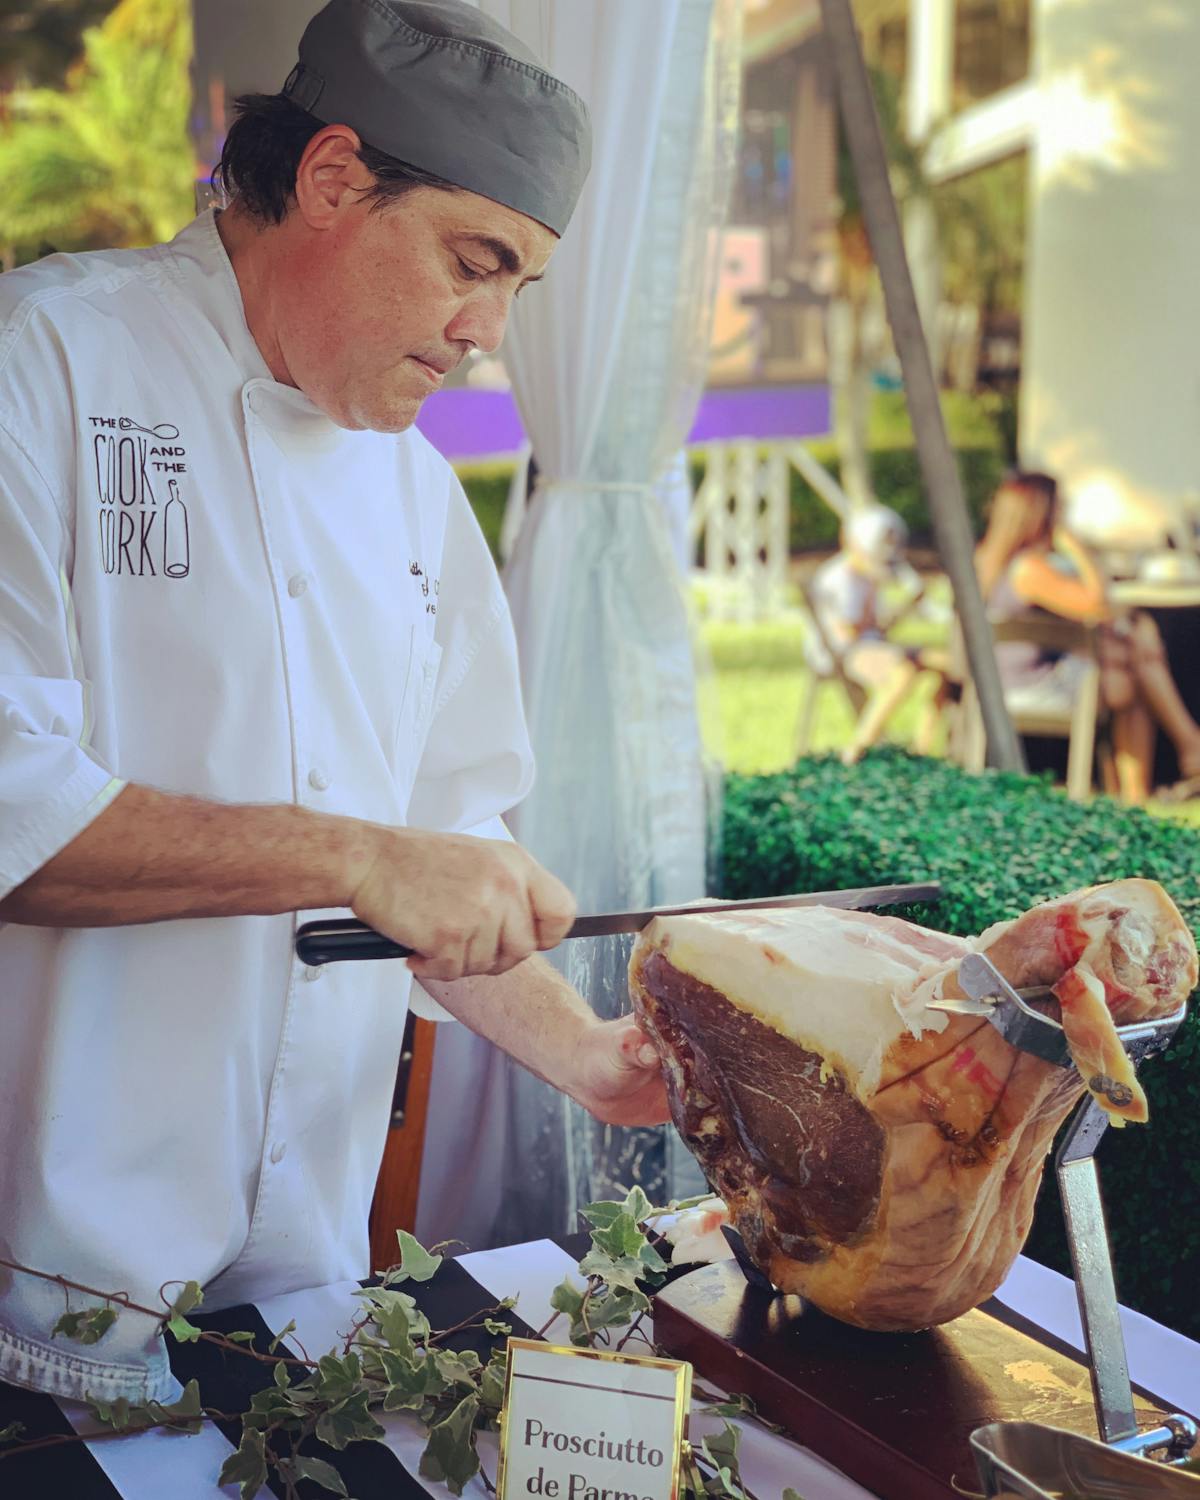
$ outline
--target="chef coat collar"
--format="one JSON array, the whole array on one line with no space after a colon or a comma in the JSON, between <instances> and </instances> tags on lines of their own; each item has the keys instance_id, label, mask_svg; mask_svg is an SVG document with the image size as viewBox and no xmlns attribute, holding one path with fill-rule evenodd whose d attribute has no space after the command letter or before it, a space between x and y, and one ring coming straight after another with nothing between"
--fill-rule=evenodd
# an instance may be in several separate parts
<instances>
[{"instance_id":1,"label":"chef coat collar","mask_svg":"<svg viewBox=\"0 0 1200 1500\"><path fill-rule=\"evenodd\" d=\"M274 378L247 324L241 290L231 262L216 227L214 210L209 208L184 227L165 248L166 255L187 287L190 299L198 304L219 335L246 380Z\"/></svg>"},{"instance_id":2,"label":"chef coat collar","mask_svg":"<svg viewBox=\"0 0 1200 1500\"><path fill-rule=\"evenodd\" d=\"M240 285L215 223L215 210L210 207L183 229L165 249L187 285L190 296L199 303L244 377L249 405L272 426L276 418L288 431L310 437L325 437L342 431L304 392L275 379L248 326Z\"/></svg>"}]
</instances>

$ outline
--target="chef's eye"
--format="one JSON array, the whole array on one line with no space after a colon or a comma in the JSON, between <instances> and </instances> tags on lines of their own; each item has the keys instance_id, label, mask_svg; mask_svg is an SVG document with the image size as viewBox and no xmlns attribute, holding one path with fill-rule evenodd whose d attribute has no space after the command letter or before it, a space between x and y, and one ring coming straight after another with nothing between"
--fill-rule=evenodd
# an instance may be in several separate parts
<instances>
[{"instance_id":1,"label":"chef's eye","mask_svg":"<svg viewBox=\"0 0 1200 1500\"><path fill-rule=\"evenodd\" d=\"M467 280L475 281L483 279L486 273L480 271L466 262L460 257L456 257L460 273Z\"/></svg>"}]
</instances>

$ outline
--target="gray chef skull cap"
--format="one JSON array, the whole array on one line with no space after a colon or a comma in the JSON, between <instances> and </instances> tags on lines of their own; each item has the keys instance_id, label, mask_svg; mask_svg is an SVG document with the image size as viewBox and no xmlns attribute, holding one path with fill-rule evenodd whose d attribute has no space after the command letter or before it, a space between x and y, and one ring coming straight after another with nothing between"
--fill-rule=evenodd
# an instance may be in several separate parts
<instances>
[{"instance_id":1,"label":"gray chef skull cap","mask_svg":"<svg viewBox=\"0 0 1200 1500\"><path fill-rule=\"evenodd\" d=\"M572 90L550 74L523 44L467 0L331 0L304 29L297 62L282 92L323 123L350 125L364 143L453 184L513 208L562 235L578 200L590 166L591 136L587 106Z\"/></svg>"}]
</instances>

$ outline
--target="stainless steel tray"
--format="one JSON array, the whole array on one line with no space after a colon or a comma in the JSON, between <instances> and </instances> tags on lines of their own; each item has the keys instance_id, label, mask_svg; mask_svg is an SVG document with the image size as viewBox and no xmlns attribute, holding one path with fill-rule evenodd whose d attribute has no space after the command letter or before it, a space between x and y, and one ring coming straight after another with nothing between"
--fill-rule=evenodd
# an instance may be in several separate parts
<instances>
[{"instance_id":1,"label":"stainless steel tray","mask_svg":"<svg viewBox=\"0 0 1200 1500\"><path fill-rule=\"evenodd\" d=\"M1074 1500L1200 1500L1200 1477L1178 1468L1133 1456L1090 1438L1031 1422L1002 1422L979 1428L970 1439L985 1494L992 1500L1056 1500L1067 1495Z\"/></svg>"}]
</instances>

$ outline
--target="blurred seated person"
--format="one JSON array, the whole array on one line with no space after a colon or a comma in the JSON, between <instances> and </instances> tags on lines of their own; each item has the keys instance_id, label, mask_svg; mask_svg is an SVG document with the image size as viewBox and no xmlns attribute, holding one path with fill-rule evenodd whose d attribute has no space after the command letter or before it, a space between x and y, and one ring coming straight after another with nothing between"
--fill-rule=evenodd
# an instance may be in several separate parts
<instances>
[{"instance_id":1,"label":"blurred seated person","mask_svg":"<svg viewBox=\"0 0 1200 1500\"><path fill-rule=\"evenodd\" d=\"M1043 473L1018 472L1006 479L993 496L986 532L976 551L976 569L991 618L1002 622L1039 608L1060 617L1097 626L1102 699L1110 711L1118 795L1126 802L1143 803L1150 794L1155 736L1161 726L1176 747L1183 787L1193 782L1200 793L1200 728L1183 702L1169 668L1155 620L1141 611L1116 613L1108 603L1105 580L1087 546L1059 522L1056 480ZM1030 642L999 642L996 652L1007 704L1013 711L1069 711L1086 664L1077 654L1049 652Z\"/></svg>"},{"instance_id":2,"label":"blurred seated person","mask_svg":"<svg viewBox=\"0 0 1200 1500\"><path fill-rule=\"evenodd\" d=\"M929 753L939 713L946 700L949 660L945 652L905 647L888 638L888 630L922 603L925 585L903 555L908 529L896 511L876 504L856 508L842 522L840 551L816 570L809 586L812 604L829 649L836 653L841 671L871 695L840 758L851 765L877 740L923 669L939 674L938 689L922 715L914 744L919 753ZM823 643L812 639L805 650L811 667L822 676L833 670ZM885 585L892 597L889 606L882 600Z\"/></svg>"}]
</instances>

